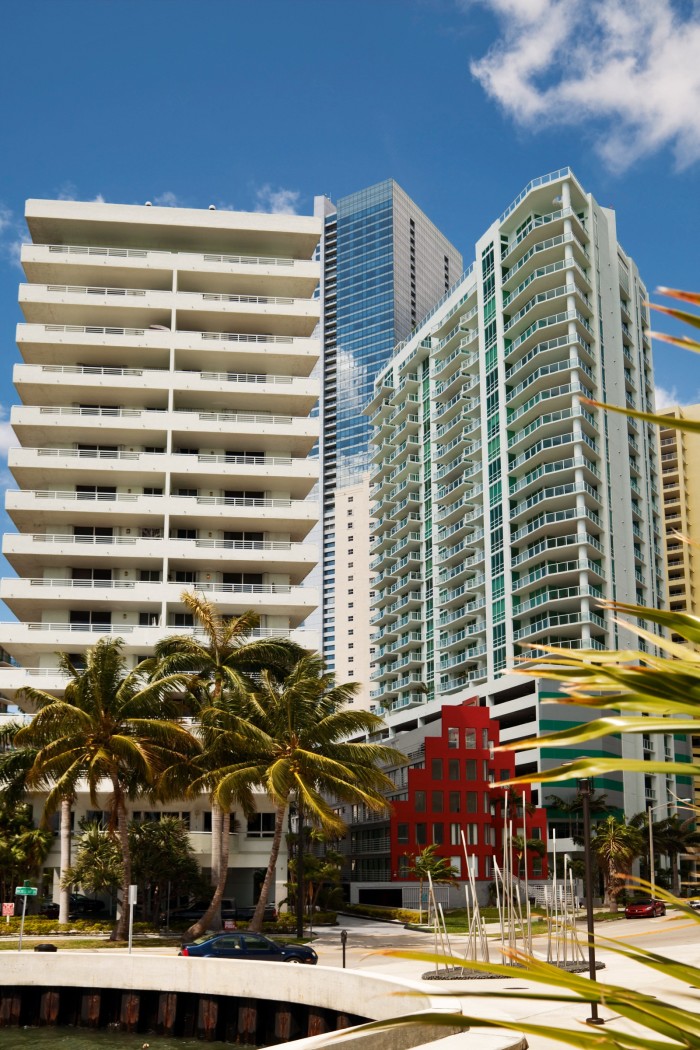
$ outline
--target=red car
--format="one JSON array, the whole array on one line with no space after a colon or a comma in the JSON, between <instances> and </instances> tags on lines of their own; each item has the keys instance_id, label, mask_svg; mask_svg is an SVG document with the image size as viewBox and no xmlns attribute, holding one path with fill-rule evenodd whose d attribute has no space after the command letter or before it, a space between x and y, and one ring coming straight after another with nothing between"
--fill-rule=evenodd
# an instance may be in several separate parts
<instances>
[{"instance_id":1,"label":"red car","mask_svg":"<svg viewBox=\"0 0 700 1050\"><path fill-rule=\"evenodd\" d=\"M628 919L634 918L662 916L666 914L666 906L664 902L660 900L649 898L645 898L636 901L628 905L625 909L625 917Z\"/></svg>"}]
</instances>

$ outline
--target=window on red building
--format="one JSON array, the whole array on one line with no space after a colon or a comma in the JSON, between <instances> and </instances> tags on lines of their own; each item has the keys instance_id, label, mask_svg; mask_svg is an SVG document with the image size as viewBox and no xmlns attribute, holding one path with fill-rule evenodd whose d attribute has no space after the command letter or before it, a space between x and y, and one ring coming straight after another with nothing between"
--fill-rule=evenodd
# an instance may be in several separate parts
<instances>
[{"instance_id":1,"label":"window on red building","mask_svg":"<svg viewBox=\"0 0 700 1050\"><path fill-rule=\"evenodd\" d=\"M397 841L400 843L409 843L409 827L408 823L399 823L397 829Z\"/></svg>"},{"instance_id":2,"label":"window on red building","mask_svg":"<svg viewBox=\"0 0 700 1050\"><path fill-rule=\"evenodd\" d=\"M415 827L416 844L425 846L427 843L427 827L425 823L417 823Z\"/></svg>"},{"instance_id":3,"label":"window on red building","mask_svg":"<svg viewBox=\"0 0 700 1050\"><path fill-rule=\"evenodd\" d=\"M467 826L466 837L468 845L478 845L478 824L474 823L469 823Z\"/></svg>"},{"instance_id":4,"label":"window on red building","mask_svg":"<svg viewBox=\"0 0 700 1050\"><path fill-rule=\"evenodd\" d=\"M466 759L466 777L467 781L475 781L477 778L477 764L475 759Z\"/></svg>"},{"instance_id":5,"label":"window on red building","mask_svg":"<svg viewBox=\"0 0 700 1050\"><path fill-rule=\"evenodd\" d=\"M456 791L450 791L449 794L449 811L453 813L457 813L461 811L460 802L461 796L460 792Z\"/></svg>"},{"instance_id":6,"label":"window on red building","mask_svg":"<svg viewBox=\"0 0 700 1050\"><path fill-rule=\"evenodd\" d=\"M444 809L444 793L440 790L436 790L432 792L431 807L433 813L442 813Z\"/></svg>"},{"instance_id":7,"label":"window on red building","mask_svg":"<svg viewBox=\"0 0 700 1050\"><path fill-rule=\"evenodd\" d=\"M470 749L476 748L476 730L472 728L466 728L464 732L464 744L465 748Z\"/></svg>"},{"instance_id":8,"label":"window on red building","mask_svg":"<svg viewBox=\"0 0 700 1050\"><path fill-rule=\"evenodd\" d=\"M443 780L443 760L440 758L433 758L431 762L431 774L433 780Z\"/></svg>"},{"instance_id":9,"label":"window on red building","mask_svg":"<svg viewBox=\"0 0 700 1050\"><path fill-rule=\"evenodd\" d=\"M452 781L458 781L460 778L460 764L458 759L450 759L448 763L448 779Z\"/></svg>"},{"instance_id":10,"label":"window on red building","mask_svg":"<svg viewBox=\"0 0 700 1050\"><path fill-rule=\"evenodd\" d=\"M459 748L459 728L448 728L448 748Z\"/></svg>"},{"instance_id":11,"label":"window on red building","mask_svg":"<svg viewBox=\"0 0 700 1050\"><path fill-rule=\"evenodd\" d=\"M457 823L450 823L450 845L461 845L461 824Z\"/></svg>"},{"instance_id":12,"label":"window on red building","mask_svg":"<svg viewBox=\"0 0 700 1050\"><path fill-rule=\"evenodd\" d=\"M414 797L414 808L415 812L423 813L426 812L426 792L422 790L416 790Z\"/></svg>"},{"instance_id":13,"label":"window on red building","mask_svg":"<svg viewBox=\"0 0 700 1050\"><path fill-rule=\"evenodd\" d=\"M444 841L444 825L441 823L434 823L432 826L432 842L436 845L442 845Z\"/></svg>"},{"instance_id":14,"label":"window on red building","mask_svg":"<svg viewBox=\"0 0 700 1050\"><path fill-rule=\"evenodd\" d=\"M471 791L466 792L466 811L469 813L474 813L478 812L478 796L477 792Z\"/></svg>"}]
</instances>

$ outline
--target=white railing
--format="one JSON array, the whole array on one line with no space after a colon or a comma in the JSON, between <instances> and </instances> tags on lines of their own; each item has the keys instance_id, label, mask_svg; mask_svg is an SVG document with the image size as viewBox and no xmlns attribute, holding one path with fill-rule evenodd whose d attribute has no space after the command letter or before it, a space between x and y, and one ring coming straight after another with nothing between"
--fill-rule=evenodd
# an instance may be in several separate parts
<instances>
[{"instance_id":1,"label":"white railing","mask_svg":"<svg viewBox=\"0 0 700 1050\"><path fill-rule=\"evenodd\" d=\"M106 406L85 407L73 406L36 406L26 405L21 407L23 414L38 409L40 415L92 417L137 418L155 416L162 417L167 414L167 409L155 409L125 408ZM280 415L231 411L225 412L202 411L197 409L180 409L170 414L176 419L188 419L194 416L203 421L259 423L263 424L290 425L296 418L306 421L307 417L296 417L288 415Z\"/></svg>"},{"instance_id":2,"label":"white railing","mask_svg":"<svg viewBox=\"0 0 700 1050\"><path fill-rule=\"evenodd\" d=\"M242 422L249 423L289 425L297 418L305 420L307 417L296 417L284 415L278 415L259 413L237 412L223 412L201 411L194 409L182 409L172 413L176 417L196 416L202 421L229 422Z\"/></svg>"},{"instance_id":3,"label":"white railing","mask_svg":"<svg viewBox=\"0 0 700 1050\"><path fill-rule=\"evenodd\" d=\"M79 492L71 490L7 490L12 493L26 495L38 499L58 499L75 501L82 500L89 501L94 500L108 502L135 502L142 499L163 499L162 495L135 493L95 492Z\"/></svg>"},{"instance_id":4,"label":"white railing","mask_svg":"<svg viewBox=\"0 0 700 1050\"><path fill-rule=\"evenodd\" d=\"M41 289L53 293L87 294L104 296L135 297L143 297L159 290L106 287L94 286L77 286L53 284L32 284L20 286L26 289ZM169 289L163 294L170 294Z\"/></svg>"},{"instance_id":5,"label":"white railing","mask_svg":"<svg viewBox=\"0 0 700 1050\"><path fill-rule=\"evenodd\" d=\"M19 447L15 446L9 450L13 452L19 451L35 453L38 457L47 457L60 458L64 457L73 458L103 459L137 461L142 457L163 456L164 452L139 452L97 449L55 448L43 448Z\"/></svg>"},{"instance_id":6,"label":"white railing","mask_svg":"<svg viewBox=\"0 0 700 1050\"><path fill-rule=\"evenodd\" d=\"M19 538L38 543L57 544L119 545L133 545L152 541L184 543L206 549L220 549L253 551L258 550L285 551L304 546L304 544L294 544L290 541L282 540L268 540L264 541L213 539L190 539L177 537L121 536L87 536L68 534L13 534Z\"/></svg>"},{"instance_id":7,"label":"white railing","mask_svg":"<svg viewBox=\"0 0 700 1050\"><path fill-rule=\"evenodd\" d=\"M62 622L57 623L49 622L30 622L18 625L16 621L0 623L0 628L5 625L11 625L16 629L24 627L29 631L64 632L93 632L117 636L139 632L148 632L153 635L160 634L179 634L204 638L208 637L204 631L196 628L187 627L151 625L147 626L124 624L119 626L108 624L73 624ZM259 628L250 632L248 638L297 637L315 633L296 630L265 628Z\"/></svg>"},{"instance_id":8,"label":"white railing","mask_svg":"<svg viewBox=\"0 0 700 1050\"><path fill-rule=\"evenodd\" d=\"M266 257L184 252L161 250L151 250L115 247L60 245L49 245L39 246L32 244L23 247L35 248L40 247L46 248L52 254L72 254L105 257L126 258L143 258L167 256L176 260L178 256L182 256L186 259L191 258L198 258L206 261L248 265L278 265L293 266L297 260L285 257Z\"/></svg>"},{"instance_id":9,"label":"white railing","mask_svg":"<svg viewBox=\"0 0 700 1050\"><path fill-rule=\"evenodd\" d=\"M294 457L288 456L241 455L209 454L200 453L196 455L187 453L172 453L179 458L195 459L199 462L265 466L269 465L280 466L288 466L292 464ZM298 463L307 463L306 459L299 459Z\"/></svg>"},{"instance_id":10,"label":"white railing","mask_svg":"<svg viewBox=\"0 0 700 1050\"><path fill-rule=\"evenodd\" d=\"M113 367L108 366L48 365L21 364L20 369L36 369L46 373L74 374L140 377L151 374L164 376L169 374L168 369L156 369L146 368L142 369Z\"/></svg>"},{"instance_id":11,"label":"white railing","mask_svg":"<svg viewBox=\"0 0 700 1050\"><path fill-rule=\"evenodd\" d=\"M126 408L107 406L82 407L78 406L42 406L22 405L22 410L31 412L37 408L40 415L109 417L128 418L139 418L143 416L154 415L166 415L166 409L154 409Z\"/></svg>"},{"instance_id":12,"label":"white railing","mask_svg":"<svg viewBox=\"0 0 700 1050\"><path fill-rule=\"evenodd\" d=\"M314 300L291 297L244 295L239 294L184 292L178 292L179 296L186 295L190 295L206 301L215 301L252 304L292 305L299 302L312 303Z\"/></svg>"},{"instance_id":13,"label":"white railing","mask_svg":"<svg viewBox=\"0 0 700 1050\"><path fill-rule=\"evenodd\" d=\"M294 382L295 377L287 375L259 374L242 374L203 371L199 373L199 378L204 381L230 382L245 383L261 383L290 384ZM176 376L187 376L190 378L194 374L182 371L175 371Z\"/></svg>"},{"instance_id":14,"label":"white railing","mask_svg":"<svg viewBox=\"0 0 700 1050\"><path fill-rule=\"evenodd\" d=\"M151 588L154 586L152 581L81 579L49 578L22 578L12 577L1 579L2 584L27 584L31 587L47 588L108 589L118 589L132 590L141 585ZM180 590L184 587L191 586L198 591L244 594L289 594L293 592L308 593L307 589L286 584L246 584L215 582L197 582L169 581L165 583L159 582L164 586Z\"/></svg>"},{"instance_id":15,"label":"white railing","mask_svg":"<svg viewBox=\"0 0 700 1050\"><path fill-rule=\"evenodd\" d=\"M184 330L169 330L113 326L42 324L33 324L21 323L18 327L20 333L27 328L39 328L48 333L58 333L139 337L150 336L181 336L192 339L260 344L293 344L296 337L283 335L216 332L203 332Z\"/></svg>"}]
</instances>

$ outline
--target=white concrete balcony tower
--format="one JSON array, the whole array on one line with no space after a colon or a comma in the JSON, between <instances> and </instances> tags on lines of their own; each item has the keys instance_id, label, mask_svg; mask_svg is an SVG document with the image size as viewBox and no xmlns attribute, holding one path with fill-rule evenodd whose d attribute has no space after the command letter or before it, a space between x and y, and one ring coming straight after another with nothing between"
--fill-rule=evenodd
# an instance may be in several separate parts
<instances>
[{"instance_id":1,"label":"white concrete balcony tower","mask_svg":"<svg viewBox=\"0 0 700 1050\"><path fill-rule=\"evenodd\" d=\"M662 600L663 561L659 554L660 513L657 457L648 428L602 415L585 398L647 408L654 401L645 292L636 267L617 242L614 212L599 206L567 168L531 182L475 244L474 262L460 281L415 330L376 379L374 399L367 410L374 427L372 455L372 570L376 572L372 609L374 701L387 713L467 696L484 682L493 682L523 654L542 644L601 649L634 644L601 603L608 598L654 607Z\"/></svg>"},{"instance_id":2,"label":"white concrete balcony tower","mask_svg":"<svg viewBox=\"0 0 700 1050\"><path fill-rule=\"evenodd\" d=\"M19 622L0 623L0 645L18 665L0 669L0 696L8 700L29 681L60 690L56 651L79 654L105 633L122 637L133 661L149 654L159 637L192 629L180 594L194 588L230 615L255 610L264 636L291 635L312 649L319 640L302 626L319 597L305 582L319 556L307 538L317 519L318 461L309 457L318 437L318 420L310 415L318 399L318 381L310 376L320 353L317 335L319 264L312 259L321 235L320 218L30 199L25 211L32 242L22 248L25 279L18 294L25 321L16 328L21 359L12 376L20 399L10 415L18 442L8 455L15 486L6 493L6 509L17 531L4 536L3 551L18 577L0 581L0 596Z\"/></svg>"}]
</instances>

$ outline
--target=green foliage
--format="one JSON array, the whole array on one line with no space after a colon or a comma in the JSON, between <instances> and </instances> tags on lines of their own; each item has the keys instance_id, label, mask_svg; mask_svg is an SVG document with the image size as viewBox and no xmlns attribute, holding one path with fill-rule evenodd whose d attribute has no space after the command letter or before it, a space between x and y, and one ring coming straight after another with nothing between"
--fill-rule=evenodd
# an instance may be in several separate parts
<instances>
[{"instance_id":1,"label":"green foliage","mask_svg":"<svg viewBox=\"0 0 700 1050\"><path fill-rule=\"evenodd\" d=\"M76 861L63 875L62 883L64 887L69 888L74 885L89 893L112 893L121 885L123 878L123 866L120 846L113 831L101 828L96 822L86 822L81 825L81 833L76 845Z\"/></svg>"},{"instance_id":2,"label":"green foliage","mask_svg":"<svg viewBox=\"0 0 700 1050\"><path fill-rule=\"evenodd\" d=\"M52 832L35 828L32 819L31 807L25 804L18 804L8 797L4 795L0 800L0 891L3 901L13 901L15 887L22 884L24 880L34 878L40 871L53 839Z\"/></svg>"},{"instance_id":3,"label":"green foliage","mask_svg":"<svg viewBox=\"0 0 700 1050\"><path fill-rule=\"evenodd\" d=\"M178 894L200 898L207 893L207 887L190 842L188 831L182 820L174 817L165 817L161 820L129 824L129 835L132 858L132 878L139 887L139 900L143 906L145 918L149 920L157 927L165 905L169 888L176 890Z\"/></svg>"},{"instance_id":4,"label":"green foliage","mask_svg":"<svg viewBox=\"0 0 700 1050\"><path fill-rule=\"evenodd\" d=\"M419 922L420 918L420 911L401 908L395 908L362 904L345 904L342 910L350 914L389 921L414 924Z\"/></svg>"},{"instance_id":5,"label":"green foliage","mask_svg":"<svg viewBox=\"0 0 700 1050\"><path fill-rule=\"evenodd\" d=\"M58 697L28 686L22 692L39 710L31 722L17 732L14 740L22 748L36 749L34 762L26 777L27 786L49 786L46 813L54 812L64 797L73 798L79 782L86 781L92 804L98 808L98 790L104 790L105 782L111 786L110 806L112 827L118 831L122 857L122 899L126 901L131 880L131 858L128 838L126 801L146 792L155 791L159 778L167 768L180 763L198 750L197 740L176 720L179 712L171 694L183 685L183 675L168 675L149 682L145 676L153 669L152 661L145 661L132 671L127 668L121 639L103 637L86 653L84 670L75 668L65 653L60 658L60 667L68 676L63 697ZM114 933L116 939L125 939L128 909L124 907Z\"/></svg>"}]
</instances>

